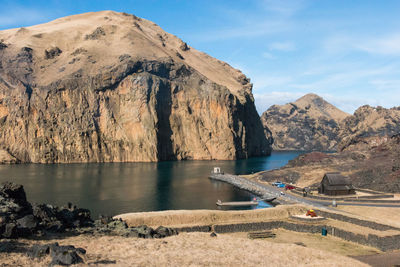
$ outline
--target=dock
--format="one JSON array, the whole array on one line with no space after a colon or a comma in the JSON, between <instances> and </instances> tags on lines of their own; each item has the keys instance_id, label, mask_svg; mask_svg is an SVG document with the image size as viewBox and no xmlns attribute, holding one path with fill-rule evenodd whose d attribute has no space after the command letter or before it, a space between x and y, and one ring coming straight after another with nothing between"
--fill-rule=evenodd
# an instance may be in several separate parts
<instances>
[{"instance_id":1,"label":"dock","mask_svg":"<svg viewBox=\"0 0 400 267\"><path fill-rule=\"evenodd\" d=\"M255 206L259 204L259 202L257 201L246 201L230 202L223 202L220 200L219 199L216 203L217 206Z\"/></svg>"}]
</instances>

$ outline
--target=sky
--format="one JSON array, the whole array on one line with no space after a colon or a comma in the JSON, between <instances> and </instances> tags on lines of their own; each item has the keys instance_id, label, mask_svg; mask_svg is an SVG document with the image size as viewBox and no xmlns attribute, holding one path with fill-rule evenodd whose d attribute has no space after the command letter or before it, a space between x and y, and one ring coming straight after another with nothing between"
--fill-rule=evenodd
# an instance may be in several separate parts
<instances>
[{"instance_id":1,"label":"sky","mask_svg":"<svg viewBox=\"0 0 400 267\"><path fill-rule=\"evenodd\" d=\"M239 69L251 79L257 109L260 114L273 104L283 104L294 101L306 93L315 93L346 112L353 113L358 107L366 104L387 107L400 106L400 1L344 0L187 0L115 0L111 1L59 0L14 1L0 0L0 30L44 23L60 17L94 11L111 10L129 13L153 21L166 31L179 37L193 47L228 63L232 66Z\"/></svg>"}]
</instances>

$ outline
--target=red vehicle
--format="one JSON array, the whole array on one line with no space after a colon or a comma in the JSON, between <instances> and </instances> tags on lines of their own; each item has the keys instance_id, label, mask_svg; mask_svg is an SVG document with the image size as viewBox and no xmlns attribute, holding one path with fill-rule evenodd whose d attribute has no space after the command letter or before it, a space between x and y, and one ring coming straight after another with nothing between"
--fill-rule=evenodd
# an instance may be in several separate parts
<instances>
[{"instance_id":1,"label":"red vehicle","mask_svg":"<svg viewBox=\"0 0 400 267\"><path fill-rule=\"evenodd\" d=\"M285 185L285 190L291 190L295 189L295 186L291 185Z\"/></svg>"}]
</instances>

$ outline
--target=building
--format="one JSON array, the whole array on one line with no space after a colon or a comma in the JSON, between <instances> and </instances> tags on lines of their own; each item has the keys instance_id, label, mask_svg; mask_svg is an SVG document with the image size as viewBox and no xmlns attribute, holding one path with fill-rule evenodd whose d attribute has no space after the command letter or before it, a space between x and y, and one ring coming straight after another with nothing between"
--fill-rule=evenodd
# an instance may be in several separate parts
<instances>
[{"instance_id":1,"label":"building","mask_svg":"<svg viewBox=\"0 0 400 267\"><path fill-rule=\"evenodd\" d=\"M323 178L319 187L318 186L318 191L320 194L331 195L335 196L338 195L344 195L355 194L355 190L349 178L345 176L344 176L338 172L334 172L336 173L326 173Z\"/></svg>"}]
</instances>

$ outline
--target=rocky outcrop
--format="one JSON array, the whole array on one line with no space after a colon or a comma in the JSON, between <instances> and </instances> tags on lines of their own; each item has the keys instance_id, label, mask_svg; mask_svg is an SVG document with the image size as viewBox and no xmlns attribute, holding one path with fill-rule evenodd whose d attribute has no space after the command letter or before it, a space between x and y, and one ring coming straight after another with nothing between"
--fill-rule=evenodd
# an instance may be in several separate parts
<instances>
[{"instance_id":1,"label":"rocky outcrop","mask_svg":"<svg viewBox=\"0 0 400 267\"><path fill-rule=\"evenodd\" d=\"M25 192L22 185L18 185L10 182L7 182L0 186L0 238L11 238L24 237L44 231L57 232L62 232L68 229L91 226L93 222L90 217L90 210L77 208L71 205L59 208L44 204L39 205L35 204L33 205L27 201Z\"/></svg>"},{"instance_id":2,"label":"rocky outcrop","mask_svg":"<svg viewBox=\"0 0 400 267\"><path fill-rule=\"evenodd\" d=\"M145 225L130 227L120 219L116 219L106 216L102 216L94 222L91 218L89 210L76 207L69 203L66 207L59 207L46 204L32 204L27 201L25 192L23 186L10 182L6 182L0 186L0 238L14 238L34 236L42 236L48 233L57 233L61 234L66 232L78 234L116 235L143 238L163 238L179 234L175 229L160 226L154 229ZM37 252L35 249L33 255L41 254L39 248Z\"/></svg>"},{"instance_id":3,"label":"rocky outcrop","mask_svg":"<svg viewBox=\"0 0 400 267\"><path fill-rule=\"evenodd\" d=\"M1 149L0 150L0 164L12 164L19 163L20 161L9 153L8 151Z\"/></svg>"},{"instance_id":4,"label":"rocky outcrop","mask_svg":"<svg viewBox=\"0 0 400 267\"><path fill-rule=\"evenodd\" d=\"M262 114L261 119L265 129L267 138L272 136L274 150L318 150L322 151L335 150L340 137L340 123L350 115L338 109L320 97L314 94L308 94L294 102L280 106L275 104Z\"/></svg>"},{"instance_id":5,"label":"rocky outcrop","mask_svg":"<svg viewBox=\"0 0 400 267\"><path fill-rule=\"evenodd\" d=\"M79 256L86 254L86 250L82 248L75 248L74 246L70 245L65 246L61 246L57 243L45 244L46 245L35 244L28 250L27 255L32 259L39 259L39 260L47 255L51 255L51 261L49 265L50 266L60 265L65 266L69 266L74 264L83 263L83 259Z\"/></svg>"},{"instance_id":6,"label":"rocky outcrop","mask_svg":"<svg viewBox=\"0 0 400 267\"><path fill-rule=\"evenodd\" d=\"M341 139L338 148L340 149L348 143L357 139L357 137L383 137L382 140L387 136L395 135L400 133L400 107L396 107L388 109L381 107L372 107L368 105L364 105L356 110L353 115L346 118L341 125L341 131L340 135Z\"/></svg>"},{"instance_id":7,"label":"rocky outcrop","mask_svg":"<svg viewBox=\"0 0 400 267\"><path fill-rule=\"evenodd\" d=\"M269 154L271 149L255 108L249 80L239 71L222 62L196 50L151 22L128 14L107 11L71 16L41 25L25 28L1 31L0 36L3 45L0 51L0 146L19 162L56 163L81 162L120 162L201 159L235 159Z\"/></svg>"},{"instance_id":8,"label":"rocky outcrop","mask_svg":"<svg viewBox=\"0 0 400 267\"><path fill-rule=\"evenodd\" d=\"M332 151L339 149L355 138L360 137L378 136L378 137L395 135L400 132L400 108L395 108L387 109L380 107L371 107L367 105L361 107L356 110L352 116L338 109L315 94L308 94L299 99L295 102L280 106L275 105L268 109L261 117L267 139L272 137L273 141L273 149L277 150Z\"/></svg>"}]
</instances>

